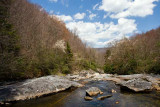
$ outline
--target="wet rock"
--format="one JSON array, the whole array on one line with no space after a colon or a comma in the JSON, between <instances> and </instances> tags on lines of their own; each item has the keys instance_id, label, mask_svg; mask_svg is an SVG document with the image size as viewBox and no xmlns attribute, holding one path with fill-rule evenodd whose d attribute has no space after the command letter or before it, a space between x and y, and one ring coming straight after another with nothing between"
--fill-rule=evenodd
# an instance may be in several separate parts
<instances>
[{"instance_id":1,"label":"wet rock","mask_svg":"<svg viewBox=\"0 0 160 107\"><path fill-rule=\"evenodd\" d=\"M99 88L95 87L92 87L86 90L86 94L90 96L94 96L99 94L103 94L103 93Z\"/></svg>"},{"instance_id":2,"label":"wet rock","mask_svg":"<svg viewBox=\"0 0 160 107\"><path fill-rule=\"evenodd\" d=\"M71 81L64 77L56 76L44 76L46 77L42 77L34 79L30 79L23 82L21 82L14 84L2 86L0 88L0 102L5 102L21 100L29 99L37 97L48 94L53 93L54 93L65 90L71 87L81 87L82 85L76 82Z\"/></svg>"},{"instance_id":3,"label":"wet rock","mask_svg":"<svg viewBox=\"0 0 160 107\"><path fill-rule=\"evenodd\" d=\"M5 105L9 105L11 103L5 103Z\"/></svg>"},{"instance_id":4,"label":"wet rock","mask_svg":"<svg viewBox=\"0 0 160 107\"><path fill-rule=\"evenodd\" d=\"M111 91L112 93L116 93L116 90L112 89Z\"/></svg>"},{"instance_id":5,"label":"wet rock","mask_svg":"<svg viewBox=\"0 0 160 107\"><path fill-rule=\"evenodd\" d=\"M153 89L152 84L152 83L148 81L144 78L133 78L135 79L130 79L132 80L125 81L120 84L122 88L123 90L123 88L127 88L136 92L149 91L151 91Z\"/></svg>"},{"instance_id":6,"label":"wet rock","mask_svg":"<svg viewBox=\"0 0 160 107\"><path fill-rule=\"evenodd\" d=\"M150 76L146 76L146 79L151 82L152 82L152 85L155 90L160 91L160 85L159 87L160 81L160 77L156 77L152 76L154 77Z\"/></svg>"},{"instance_id":7,"label":"wet rock","mask_svg":"<svg viewBox=\"0 0 160 107\"><path fill-rule=\"evenodd\" d=\"M112 97L112 95L108 95L104 96L101 96L96 99L98 100L104 100L106 98Z\"/></svg>"},{"instance_id":8,"label":"wet rock","mask_svg":"<svg viewBox=\"0 0 160 107\"><path fill-rule=\"evenodd\" d=\"M114 103L119 104L119 102L117 101Z\"/></svg>"},{"instance_id":9,"label":"wet rock","mask_svg":"<svg viewBox=\"0 0 160 107\"><path fill-rule=\"evenodd\" d=\"M4 102L0 102L0 105L4 105L5 103Z\"/></svg>"},{"instance_id":10,"label":"wet rock","mask_svg":"<svg viewBox=\"0 0 160 107\"><path fill-rule=\"evenodd\" d=\"M93 100L93 98L88 96L85 96L84 99L88 101Z\"/></svg>"},{"instance_id":11,"label":"wet rock","mask_svg":"<svg viewBox=\"0 0 160 107\"><path fill-rule=\"evenodd\" d=\"M113 77L108 77L103 80L106 80L116 82L116 84L122 84L120 83L124 82L124 80L119 78Z\"/></svg>"},{"instance_id":12,"label":"wet rock","mask_svg":"<svg viewBox=\"0 0 160 107\"><path fill-rule=\"evenodd\" d=\"M101 90L100 92L101 96L103 93Z\"/></svg>"}]
</instances>

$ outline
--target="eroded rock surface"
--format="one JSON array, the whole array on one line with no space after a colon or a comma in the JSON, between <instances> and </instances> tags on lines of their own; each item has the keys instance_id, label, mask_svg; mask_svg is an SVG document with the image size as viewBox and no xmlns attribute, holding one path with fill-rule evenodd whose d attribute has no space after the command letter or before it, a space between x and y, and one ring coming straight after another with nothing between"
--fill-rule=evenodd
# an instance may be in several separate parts
<instances>
[{"instance_id":1,"label":"eroded rock surface","mask_svg":"<svg viewBox=\"0 0 160 107\"><path fill-rule=\"evenodd\" d=\"M38 97L44 95L61 91L65 90L71 87L81 87L82 85L76 82L71 81L64 77L56 76L47 76L43 77L34 79L30 79L23 82L20 82L15 84L3 86L0 87L0 102L7 102L12 101L23 100Z\"/></svg>"},{"instance_id":2,"label":"eroded rock surface","mask_svg":"<svg viewBox=\"0 0 160 107\"><path fill-rule=\"evenodd\" d=\"M127 81L125 81L119 84L122 86L132 90L136 92L145 91L151 91L153 88L152 83L148 81L144 78L135 78Z\"/></svg>"}]
</instances>

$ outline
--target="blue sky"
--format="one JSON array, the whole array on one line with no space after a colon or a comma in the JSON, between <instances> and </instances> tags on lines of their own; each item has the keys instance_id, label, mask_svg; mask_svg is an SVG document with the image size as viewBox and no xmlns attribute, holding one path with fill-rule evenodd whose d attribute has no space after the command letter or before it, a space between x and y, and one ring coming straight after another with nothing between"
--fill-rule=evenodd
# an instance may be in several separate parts
<instances>
[{"instance_id":1,"label":"blue sky","mask_svg":"<svg viewBox=\"0 0 160 107\"><path fill-rule=\"evenodd\" d=\"M105 47L107 43L108 43L114 40L120 39L125 36L128 37L134 34L135 33L139 33L148 31L152 29L154 29L160 26L160 4L159 0L28 0L31 2L39 5L48 12L51 16L54 15L66 23L66 27L70 30L72 31L76 31L76 32L83 41L87 42L87 44L93 47Z\"/></svg>"}]
</instances>

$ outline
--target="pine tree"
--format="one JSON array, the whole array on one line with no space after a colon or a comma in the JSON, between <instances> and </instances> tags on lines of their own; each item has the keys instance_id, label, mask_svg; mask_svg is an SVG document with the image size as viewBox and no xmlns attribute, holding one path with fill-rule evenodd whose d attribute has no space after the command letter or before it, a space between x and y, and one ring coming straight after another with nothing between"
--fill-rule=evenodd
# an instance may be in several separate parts
<instances>
[{"instance_id":1,"label":"pine tree","mask_svg":"<svg viewBox=\"0 0 160 107\"><path fill-rule=\"evenodd\" d=\"M73 55L73 54L70 47L69 43L67 42L66 54L67 54L69 62L70 61L72 61Z\"/></svg>"},{"instance_id":2,"label":"pine tree","mask_svg":"<svg viewBox=\"0 0 160 107\"><path fill-rule=\"evenodd\" d=\"M111 51L108 49L107 48L105 55L105 63L106 63L110 55L111 55Z\"/></svg>"},{"instance_id":3,"label":"pine tree","mask_svg":"<svg viewBox=\"0 0 160 107\"><path fill-rule=\"evenodd\" d=\"M65 74L70 73L70 72L72 69L73 55L72 51L71 50L69 43L67 41L66 50L66 56L65 65L63 70L63 74L64 72Z\"/></svg>"}]
</instances>

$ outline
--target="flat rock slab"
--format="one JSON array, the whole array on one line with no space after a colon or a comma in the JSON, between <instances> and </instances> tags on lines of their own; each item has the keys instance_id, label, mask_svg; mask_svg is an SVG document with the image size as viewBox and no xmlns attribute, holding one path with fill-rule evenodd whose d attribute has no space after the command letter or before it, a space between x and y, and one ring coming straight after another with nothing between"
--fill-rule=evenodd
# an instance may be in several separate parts
<instances>
[{"instance_id":1,"label":"flat rock slab","mask_svg":"<svg viewBox=\"0 0 160 107\"><path fill-rule=\"evenodd\" d=\"M0 102L6 102L22 100L29 99L37 97L48 94L54 93L65 90L71 87L81 87L82 85L76 82L71 81L64 77L56 76L44 76L46 77L42 77L34 79L30 79L23 82L20 82L15 84L3 86L0 87Z\"/></svg>"},{"instance_id":2,"label":"flat rock slab","mask_svg":"<svg viewBox=\"0 0 160 107\"><path fill-rule=\"evenodd\" d=\"M148 81L144 78L135 78L127 81L123 81L123 82L119 84L123 87L125 87L136 92L149 91L151 91L153 89L152 84L153 83Z\"/></svg>"},{"instance_id":3,"label":"flat rock slab","mask_svg":"<svg viewBox=\"0 0 160 107\"><path fill-rule=\"evenodd\" d=\"M92 87L86 90L86 94L90 96L94 96L99 94L103 94L103 93L99 88L95 87Z\"/></svg>"}]
</instances>

